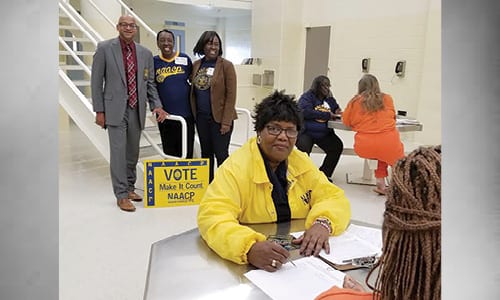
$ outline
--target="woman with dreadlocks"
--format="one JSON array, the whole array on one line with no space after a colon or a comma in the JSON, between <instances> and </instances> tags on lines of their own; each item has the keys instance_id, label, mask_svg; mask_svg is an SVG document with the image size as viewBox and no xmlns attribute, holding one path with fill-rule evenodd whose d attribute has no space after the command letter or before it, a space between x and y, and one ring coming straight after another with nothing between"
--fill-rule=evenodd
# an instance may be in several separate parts
<instances>
[{"instance_id":1,"label":"woman with dreadlocks","mask_svg":"<svg viewBox=\"0 0 500 300\"><path fill-rule=\"evenodd\" d=\"M396 163L393 173L393 178L388 188L387 200L382 229L383 235L383 253L377 265L371 270L366 279L366 283L375 292L371 293L364 292L358 283L348 276L344 281L344 288L333 287L319 295L315 300L366 300L370 299L385 300L414 299L437 300L441 299L441 146L434 147L421 147ZM375 269L379 270L374 287L369 284L368 280Z\"/></svg>"},{"instance_id":2,"label":"woman with dreadlocks","mask_svg":"<svg viewBox=\"0 0 500 300\"><path fill-rule=\"evenodd\" d=\"M393 166L396 161L404 156L404 147L400 140L399 132L396 127L396 115L393 100L390 95L381 92L377 78L370 74L366 74L360 80L358 84L358 94L351 99L342 115L342 120L345 125L352 128L356 133L354 139L354 150L358 156L368 159L375 159L379 161L375 171L376 185L375 192L381 195L386 195L386 181L385 179L388 175L388 166Z\"/></svg>"}]
</instances>

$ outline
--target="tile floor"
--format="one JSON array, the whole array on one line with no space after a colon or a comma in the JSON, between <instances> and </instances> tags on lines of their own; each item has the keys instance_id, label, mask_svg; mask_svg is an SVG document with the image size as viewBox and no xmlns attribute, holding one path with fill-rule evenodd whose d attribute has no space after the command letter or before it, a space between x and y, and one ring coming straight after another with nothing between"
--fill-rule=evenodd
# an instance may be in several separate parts
<instances>
[{"instance_id":1,"label":"tile floor","mask_svg":"<svg viewBox=\"0 0 500 300\"><path fill-rule=\"evenodd\" d=\"M70 121L65 113L61 111L59 138L59 282L60 300L114 300L135 300L143 298L151 244L157 241L196 227L196 206L146 209L138 205L135 213L124 212L118 209L112 192L109 174L109 165L75 124ZM357 157L343 156L338 165L333 179L336 184L343 188L351 203L353 219L374 224L381 224L385 197L374 194L371 186L346 184L345 176L346 172L361 174L363 161ZM312 159L320 164L323 154L312 154Z\"/></svg>"}]
</instances>

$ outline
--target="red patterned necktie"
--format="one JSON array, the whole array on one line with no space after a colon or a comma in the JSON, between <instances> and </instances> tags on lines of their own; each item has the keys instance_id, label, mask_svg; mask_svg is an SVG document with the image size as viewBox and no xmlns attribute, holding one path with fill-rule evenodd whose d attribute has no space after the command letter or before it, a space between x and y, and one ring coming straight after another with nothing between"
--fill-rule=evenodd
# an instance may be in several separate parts
<instances>
[{"instance_id":1,"label":"red patterned necktie","mask_svg":"<svg viewBox=\"0 0 500 300\"><path fill-rule=\"evenodd\" d=\"M132 50L130 44L127 44L126 53L127 75L127 84L129 96L128 104L131 108L135 108L137 101L136 77L135 66Z\"/></svg>"}]
</instances>

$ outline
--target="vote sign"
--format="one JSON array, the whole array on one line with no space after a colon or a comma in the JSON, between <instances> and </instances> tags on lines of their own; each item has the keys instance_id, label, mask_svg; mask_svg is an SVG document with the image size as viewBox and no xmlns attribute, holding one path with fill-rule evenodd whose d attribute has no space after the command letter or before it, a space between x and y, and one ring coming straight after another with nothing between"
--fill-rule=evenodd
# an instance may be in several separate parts
<instances>
[{"instance_id":1,"label":"vote sign","mask_svg":"<svg viewBox=\"0 0 500 300\"><path fill-rule=\"evenodd\" d=\"M180 160L145 160L144 167L145 207L164 207L194 205L199 204L202 197L209 183L209 163L208 159L182 159Z\"/></svg>"}]
</instances>

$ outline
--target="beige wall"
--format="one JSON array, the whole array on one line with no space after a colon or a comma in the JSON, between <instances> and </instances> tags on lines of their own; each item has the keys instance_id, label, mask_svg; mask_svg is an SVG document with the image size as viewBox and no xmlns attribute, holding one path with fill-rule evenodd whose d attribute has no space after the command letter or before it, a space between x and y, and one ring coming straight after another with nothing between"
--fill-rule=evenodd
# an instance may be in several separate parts
<instances>
[{"instance_id":1,"label":"beige wall","mask_svg":"<svg viewBox=\"0 0 500 300\"><path fill-rule=\"evenodd\" d=\"M101 35L103 39L107 39L112 38L118 36L118 33L116 29L116 23L121 14L121 10L120 6L117 1L97 0L93 1L97 6L109 19L113 24L110 24L88 1L80 1L81 14L92 27Z\"/></svg>"},{"instance_id":2,"label":"beige wall","mask_svg":"<svg viewBox=\"0 0 500 300\"><path fill-rule=\"evenodd\" d=\"M237 24L238 16L231 19L218 18L215 12L213 17L193 18L190 14L191 6L178 6L153 0L129 0L129 4L140 17L142 17L155 32L162 28L165 20L182 21L186 23L186 52L192 56L192 48L203 30L214 29L218 31L226 47L233 42L242 47L249 44L241 35L251 36L251 56L262 58L262 64L257 66L237 66L238 78L238 106L252 109L253 105L271 92L271 88L253 86L252 73L262 74L265 70L274 70L274 89L282 89L299 97L302 93L305 51L306 27L331 26L329 76L332 81L332 89L341 106L345 107L350 98L356 93L357 83L362 74L360 66L362 58L371 57L370 73L378 77L383 91L392 95L397 109L408 111L408 115L416 117L424 123L424 132L403 135L404 139L423 144L441 144L441 0L349 0L252 0L251 34ZM107 29L109 33L104 38L116 36L116 29L89 17L87 12L93 10L82 2L82 11L91 24ZM115 20L121 14L113 1L97 0ZM141 43L157 54L155 39L141 30ZM394 75L394 68L397 60L406 60L406 76L401 78Z\"/></svg>"},{"instance_id":3,"label":"beige wall","mask_svg":"<svg viewBox=\"0 0 500 300\"><path fill-rule=\"evenodd\" d=\"M243 16L221 17L221 13L216 9L212 8L205 11L201 8L188 5L183 5L175 4L153 0L128 0L127 3L133 8L135 13L144 20L156 32L166 27L164 24L165 20L184 22L186 27L177 27L176 29L185 29L185 52L194 59L192 49L203 32L207 30L216 30L221 37L223 44L224 56L233 60L238 56L232 55L231 48L244 47L248 48L250 43L250 21L248 11L242 11ZM141 36L141 44L149 48L155 54L159 52L156 45L156 36L150 37ZM236 63L240 63L241 59L237 59Z\"/></svg>"},{"instance_id":4,"label":"beige wall","mask_svg":"<svg viewBox=\"0 0 500 300\"><path fill-rule=\"evenodd\" d=\"M391 0L381 0L377 1L365 0L337 1L327 0L254 0L252 15L252 56L262 57L262 67L276 69L276 87L298 95L302 94L305 46L305 27L331 26L329 76L332 81L332 90L343 108L356 92L358 79L363 75L360 68L362 58L367 57L371 58L370 72L379 78L382 90L393 96L397 109L408 111L408 115L416 117L424 122L424 131L404 137L425 144L441 144L441 124L440 120L441 108L441 61L440 24L441 4L440 0L409 0L405 1ZM397 60L406 60L406 75L402 78L394 76L394 68Z\"/></svg>"}]
</instances>

